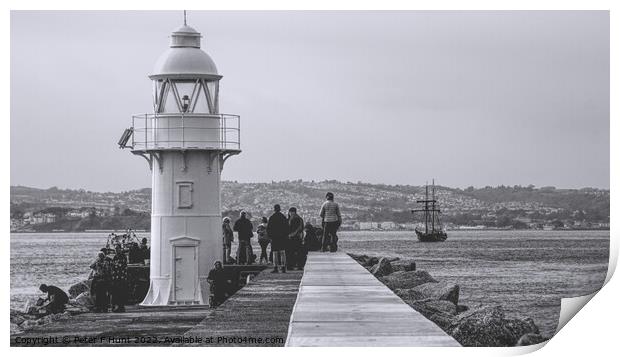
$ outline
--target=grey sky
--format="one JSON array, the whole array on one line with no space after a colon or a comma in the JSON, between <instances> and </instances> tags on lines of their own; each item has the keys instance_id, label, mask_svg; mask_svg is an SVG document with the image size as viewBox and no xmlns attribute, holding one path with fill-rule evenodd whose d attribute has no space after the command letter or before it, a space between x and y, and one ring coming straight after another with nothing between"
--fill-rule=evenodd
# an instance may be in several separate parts
<instances>
[{"instance_id":1,"label":"grey sky","mask_svg":"<svg viewBox=\"0 0 620 357\"><path fill-rule=\"evenodd\" d=\"M242 154L227 161L222 179L244 181L265 181L303 178L309 180L331 179L420 185L434 176L439 184L462 187L507 184L568 187L609 187L609 12L222 12L190 11L187 22L203 34L203 48L214 59L221 75L220 112L241 114ZM168 47L168 34L182 22L182 12L18 12L11 13L11 185L52 186L116 191L151 186L147 161L115 146L123 129L130 126L132 114L152 111L149 74L158 56Z\"/></svg>"}]
</instances>

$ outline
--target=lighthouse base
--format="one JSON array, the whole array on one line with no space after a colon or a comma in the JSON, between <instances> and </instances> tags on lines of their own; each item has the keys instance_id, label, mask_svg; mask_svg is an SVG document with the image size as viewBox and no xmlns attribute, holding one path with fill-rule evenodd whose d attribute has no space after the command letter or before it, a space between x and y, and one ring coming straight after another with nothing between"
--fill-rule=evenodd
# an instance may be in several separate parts
<instances>
[{"instance_id":1,"label":"lighthouse base","mask_svg":"<svg viewBox=\"0 0 620 357\"><path fill-rule=\"evenodd\" d=\"M174 299L172 291L172 279L167 277L161 278L151 278L150 286L145 298L140 304L140 306L169 306L180 305L184 306L191 305L208 305L209 290L209 284L207 281L207 277L200 277L196 285L197 289L195 296L191 299Z\"/></svg>"}]
</instances>

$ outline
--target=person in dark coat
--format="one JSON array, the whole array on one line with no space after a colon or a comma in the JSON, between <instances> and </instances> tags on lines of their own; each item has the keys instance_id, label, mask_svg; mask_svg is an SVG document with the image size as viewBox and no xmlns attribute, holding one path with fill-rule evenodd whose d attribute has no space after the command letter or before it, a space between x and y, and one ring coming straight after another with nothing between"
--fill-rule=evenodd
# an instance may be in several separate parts
<instances>
[{"instance_id":1,"label":"person in dark coat","mask_svg":"<svg viewBox=\"0 0 620 357\"><path fill-rule=\"evenodd\" d=\"M51 285L41 284L39 290L43 292L48 294L47 298L42 301L48 303L44 306L49 314L63 313L69 300L68 295L61 289L55 286Z\"/></svg>"},{"instance_id":2,"label":"person in dark coat","mask_svg":"<svg viewBox=\"0 0 620 357\"><path fill-rule=\"evenodd\" d=\"M144 264L144 260L142 252L140 250L139 244L136 242L131 242L130 244L129 242L128 263L131 264Z\"/></svg>"},{"instance_id":3,"label":"person in dark coat","mask_svg":"<svg viewBox=\"0 0 620 357\"><path fill-rule=\"evenodd\" d=\"M145 264L145 260L150 260L150 249L148 246L147 242L147 238L142 238L139 248L140 250L141 259L143 264Z\"/></svg>"},{"instance_id":4,"label":"person in dark coat","mask_svg":"<svg viewBox=\"0 0 620 357\"><path fill-rule=\"evenodd\" d=\"M112 312L124 312L128 287L127 282L128 277L127 270L127 259L122 249L121 245L117 245L115 255L112 261L112 287L111 291L112 305Z\"/></svg>"},{"instance_id":5,"label":"person in dark coat","mask_svg":"<svg viewBox=\"0 0 620 357\"><path fill-rule=\"evenodd\" d=\"M272 273L278 273L278 269L279 267L284 274L286 271L286 255L285 251L289 232L289 226L288 221L285 215L281 213L281 208L279 204L275 204L274 207L274 213L269 217L267 227L267 233L271 240L271 247L273 254L274 269L273 269Z\"/></svg>"},{"instance_id":6,"label":"person in dark coat","mask_svg":"<svg viewBox=\"0 0 620 357\"><path fill-rule=\"evenodd\" d=\"M209 271L208 275L207 280L210 285L209 306L213 308L221 304L225 300L227 291L228 281L225 274L221 261L216 261L214 264L214 268Z\"/></svg>"},{"instance_id":7,"label":"person in dark coat","mask_svg":"<svg viewBox=\"0 0 620 357\"><path fill-rule=\"evenodd\" d=\"M246 218L246 214L245 210L240 212L240 217L235 223L233 229L236 232L238 232L238 238L239 244L237 254L237 264L245 264L249 265L252 263L253 257L251 245L251 238L253 235L253 226L250 220Z\"/></svg>"},{"instance_id":8,"label":"person in dark coat","mask_svg":"<svg viewBox=\"0 0 620 357\"><path fill-rule=\"evenodd\" d=\"M97 260L90 265L92 272L92 279L90 289L90 296L94 298L95 312L107 312L110 299L109 298L109 292L111 276L111 260L106 256L104 252L99 252Z\"/></svg>"},{"instance_id":9,"label":"person in dark coat","mask_svg":"<svg viewBox=\"0 0 620 357\"><path fill-rule=\"evenodd\" d=\"M310 223L306 223L304 229L304 246L307 251L319 251L321 247L321 243L316 234L315 227Z\"/></svg>"},{"instance_id":10,"label":"person in dark coat","mask_svg":"<svg viewBox=\"0 0 620 357\"><path fill-rule=\"evenodd\" d=\"M305 258L308 252L304 252L303 238L304 228L304 223L302 218L298 215L295 207L291 207L289 210L289 222L288 247L287 251L288 263L288 268L292 270L299 269L303 269L305 262Z\"/></svg>"}]
</instances>

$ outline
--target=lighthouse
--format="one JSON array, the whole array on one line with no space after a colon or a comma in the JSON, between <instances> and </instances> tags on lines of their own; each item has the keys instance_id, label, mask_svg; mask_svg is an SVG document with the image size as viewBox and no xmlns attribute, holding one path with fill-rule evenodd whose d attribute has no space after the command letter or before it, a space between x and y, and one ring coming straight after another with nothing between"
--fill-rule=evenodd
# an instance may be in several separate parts
<instances>
[{"instance_id":1,"label":"lighthouse","mask_svg":"<svg viewBox=\"0 0 620 357\"><path fill-rule=\"evenodd\" d=\"M150 259L150 288L141 306L207 304L209 292L207 275L213 264L221 256L222 246L221 197L220 192L221 174L225 161L231 156L240 153L240 139L239 116L219 113L219 83L222 78L210 56L201 49L201 34L185 23L171 34L169 47L156 62L153 70L149 77L153 85L153 113L133 115L131 127L125 130L119 142L120 147L130 149L132 153L146 159L152 174L151 240Z\"/></svg>"}]
</instances>

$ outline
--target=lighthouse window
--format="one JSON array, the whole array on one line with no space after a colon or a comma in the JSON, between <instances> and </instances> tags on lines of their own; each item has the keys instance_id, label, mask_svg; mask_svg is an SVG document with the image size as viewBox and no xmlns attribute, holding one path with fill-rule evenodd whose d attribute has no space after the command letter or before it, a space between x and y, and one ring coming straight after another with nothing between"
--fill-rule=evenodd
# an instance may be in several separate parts
<instances>
[{"instance_id":1,"label":"lighthouse window","mask_svg":"<svg viewBox=\"0 0 620 357\"><path fill-rule=\"evenodd\" d=\"M192 195L193 191L193 183L189 182L177 182L178 202L178 208L191 208L193 205L193 199Z\"/></svg>"},{"instance_id":2,"label":"lighthouse window","mask_svg":"<svg viewBox=\"0 0 620 357\"><path fill-rule=\"evenodd\" d=\"M180 110L180 105L175 95L175 88L170 85L170 83L167 83L163 90L164 91L163 100L160 105L160 113L178 113Z\"/></svg>"},{"instance_id":3,"label":"lighthouse window","mask_svg":"<svg viewBox=\"0 0 620 357\"><path fill-rule=\"evenodd\" d=\"M219 112L218 105L218 95L219 85L218 81L194 80L196 81L182 80L162 80L154 82L154 101L155 111L159 113L208 113L215 114Z\"/></svg>"},{"instance_id":4,"label":"lighthouse window","mask_svg":"<svg viewBox=\"0 0 620 357\"><path fill-rule=\"evenodd\" d=\"M158 88L157 81L154 81L153 84L153 107L155 112L157 112L158 105L159 99L159 93Z\"/></svg>"},{"instance_id":5,"label":"lighthouse window","mask_svg":"<svg viewBox=\"0 0 620 357\"><path fill-rule=\"evenodd\" d=\"M193 102L194 107L193 112L198 113L210 113L209 107L207 101L206 95L202 83L201 83L198 90L196 96L194 104Z\"/></svg>"},{"instance_id":6,"label":"lighthouse window","mask_svg":"<svg viewBox=\"0 0 620 357\"><path fill-rule=\"evenodd\" d=\"M178 81L174 83L176 87L179 97L181 104L181 112L192 112L193 104L197 89L197 83L194 81L190 81L184 82Z\"/></svg>"},{"instance_id":7,"label":"lighthouse window","mask_svg":"<svg viewBox=\"0 0 620 357\"><path fill-rule=\"evenodd\" d=\"M207 84L210 99L209 102L211 103L212 107L211 113L217 113L219 112L218 107L218 97L219 85L219 81L208 81Z\"/></svg>"}]
</instances>

